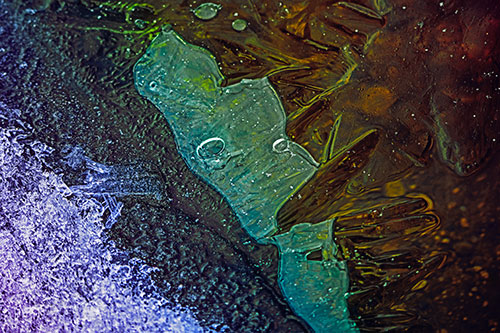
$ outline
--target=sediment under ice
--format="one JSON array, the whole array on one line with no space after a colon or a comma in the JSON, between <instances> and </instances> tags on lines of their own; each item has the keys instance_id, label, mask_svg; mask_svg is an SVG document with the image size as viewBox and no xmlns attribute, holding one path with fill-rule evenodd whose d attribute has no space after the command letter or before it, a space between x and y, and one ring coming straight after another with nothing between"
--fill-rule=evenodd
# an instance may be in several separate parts
<instances>
[{"instance_id":1,"label":"sediment under ice","mask_svg":"<svg viewBox=\"0 0 500 333\"><path fill-rule=\"evenodd\" d=\"M314 175L319 165L305 149L288 138L285 131L286 119L281 101L267 79L243 80L239 83L221 88L222 77L214 57L205 49L187 43L168 25L153 41L146 53L134 66L134 76L136 87L140 94L152 101L163 113L173 131L178 150L192 171L218 190L227 200L239 218L244 229L256 240L263 243L274 243L280 250L280 285L286 298L294 310L318 332L344 332L356 330L349 318L345 296L348 289L348 277L343 263L337 261L333 255L336 248L332 238L328 233L334 221L326 221L312 226L305 221L286 233L272 238L277 231L276 215L280 207L304 184ZM332 253L320 261L311 262L307 260L308 253L327 248ZM318 234L326 234L325 238L319 241Z\"/></svg>"}]
</instances>

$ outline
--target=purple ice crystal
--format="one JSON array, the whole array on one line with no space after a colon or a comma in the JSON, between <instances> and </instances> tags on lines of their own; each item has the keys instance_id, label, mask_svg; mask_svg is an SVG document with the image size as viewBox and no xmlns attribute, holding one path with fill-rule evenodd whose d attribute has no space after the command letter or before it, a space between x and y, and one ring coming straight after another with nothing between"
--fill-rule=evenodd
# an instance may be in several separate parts
<instances>
[{"instance_id":1,"label":"purple ice crystal","mask_svg":"<svg viewBox=\"0 0 500 333\"><path fill-rule=\"evenodd\" d=\"M63 332L67 331L102 332L202 332L200 327L187 309L180 309L159 294L149 275L154 269L115 247L103 234L104 227L103 214L107 209L115 219L120 207L112 196L98 199L72 190L62 181L62 177L42 168L43 156L51 149L38 142L25 142L22 130L3 123L0 129L0 332ZM0 120L5 120L11 112L0 105Z\"/></svg>"}]
</instances>

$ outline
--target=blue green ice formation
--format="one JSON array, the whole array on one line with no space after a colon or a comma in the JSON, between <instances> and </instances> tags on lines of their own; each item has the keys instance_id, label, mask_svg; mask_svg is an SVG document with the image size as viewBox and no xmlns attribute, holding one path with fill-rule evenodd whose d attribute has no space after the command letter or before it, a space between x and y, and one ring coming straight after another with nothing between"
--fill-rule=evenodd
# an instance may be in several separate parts
<instances>
[{"instance_id":1,"label":"blue green ice formation","mask_svg":"<svg viewBox=\"0 0 500 333\"><path fill-rule=\"evenodd\" d=\"M276 245L280 251L280 261L279 284L289 304L316 332L352 332L357 330L349 319L345 295L348 289L348 277L345 264L335 259L336 248L332 235L333 221L329 220L313 225L305 222L294 226L288 233L276 235L278 228L276 215L281 206L313 176L319 165L305 149L288 138L285 131L286 116L280 99L267 78L247 80L225 87L220 86L224 78L217 65L215 57L204 49L187 43L168 25L155 39L134 67L134 79L138 92L155 104L165 116L173 132L178 151L191 170L223 195L238 217L243 227L257 242ZM314 251L321 251L323 261L307 261L307 255Z\"/></svg>"},{"instance_id":2,"label":"blue green ice formation","mask_svg":"<svg viewBox=\"0 0 500 333\"><path fill-rule=\"evenodd\" d=\"M285 133L285 113L278 97L266 78L258 80L246 80L223 89L220 85L223 79L213 56L204 49L184 43L177 34L172 30L160 34L134 68L137 89L154 103L164 114L174 132L178 150L193 171L224 194L241 221L242 225L251 236L258 240L268 237L277 231L276 211L295 190L312 176L316 169L313 159L304 148L288 139Z\"/></svg>"}]
</instances>

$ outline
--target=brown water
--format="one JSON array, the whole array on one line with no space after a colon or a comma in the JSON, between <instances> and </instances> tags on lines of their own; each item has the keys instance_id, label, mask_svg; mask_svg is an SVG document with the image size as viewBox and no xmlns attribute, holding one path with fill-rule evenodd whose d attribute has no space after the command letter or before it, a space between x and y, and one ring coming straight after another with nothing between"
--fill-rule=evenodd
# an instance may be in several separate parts
<instances>
[{"instance_id":1,"label":"brown water","mask_svg":"<svg viewBox=\"0 0 500 333\"><path fill-rule=\"evenodd\" d=\"M112 229L112 236L120 245L161 268L156 279L169 297L178 299L181 304L198 308L198 318L206 325L224 322L233 331L302 331L308 329L283 301L276 283L277 250L252 243L219 195L191 174L177 154L170 132L161 114L134 91L131 68L162 24L169 23L189 42L208 48L217 58L229 85L244 78L269 77L281 98L288 116L287 133L323 163L321 170L277 215L283 232L301 220L319 221L339 216L335 232L340 249L339 258L348 261L352 296L348 299L352 317L363 331L396 330L458 332L497 330L500 294L494 280L499 276L498 199L499 82L498 75L500 9L493 0L472 4L463 1L423 2L412 1L372 2L273 1L221 2L223 8L209 21L198 20L191 11L200 4L186 1L157 1L106 3L99 1L49 1L14 5L2 24L2 93L4 100L31 110L26 116L35 126L35 136L62 151L67 144L83 146L94 160L114 164L147 163L152 171L164 177L168 200L126 198L122 220ZM245 31L235 31L231 23L238 17L249 22ZM34 6L48 7L30 16L23 11ZM169 290L168 283L184 281L182 290ZM328 159L322 159L334 134L335 140ZM321 260L321 254L311 253L310 260Z\"/></svg>"}]
</instances>

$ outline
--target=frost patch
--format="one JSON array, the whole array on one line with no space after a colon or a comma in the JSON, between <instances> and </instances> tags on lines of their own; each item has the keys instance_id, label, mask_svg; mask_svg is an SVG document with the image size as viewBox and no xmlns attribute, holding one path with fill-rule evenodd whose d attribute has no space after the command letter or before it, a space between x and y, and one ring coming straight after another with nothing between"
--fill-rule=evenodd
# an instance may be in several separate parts
<instances>
[{"instance_id":1,"label":"frost patch","mask_svg":"<svg viewBox=\"0 0 500 333\"><path fill-rule=\"evenodd\" d=\"M115 219L120 207L112 196L108 195L98 200L84 193L72 191L62 180L61 176L54 174L44 165L43 156L50 153L51 149L41 143L31 142L18 126L18 121L10 119L13 112L0 103L0 314L0 332L57 332L61 331L124 332L165 332L202 332L201 328L187 310L181 309L171 302L161 297L150 277L153 268L117 249L103 234L105 227L102 214L108 209Z\"/></svg>"}]
</instances>

